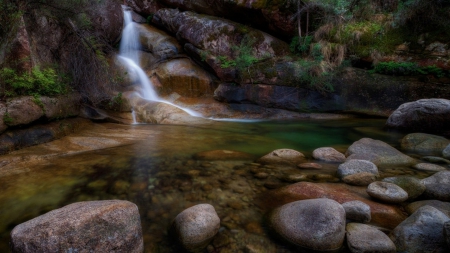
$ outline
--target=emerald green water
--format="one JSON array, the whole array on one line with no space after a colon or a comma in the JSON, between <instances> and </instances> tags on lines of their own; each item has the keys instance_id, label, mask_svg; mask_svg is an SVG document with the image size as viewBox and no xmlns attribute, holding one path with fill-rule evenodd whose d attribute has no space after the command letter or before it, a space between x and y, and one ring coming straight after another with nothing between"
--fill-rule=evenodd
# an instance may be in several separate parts
<instances>
[{"instance_id":1,"label":"emerald green water","mask_svg":"<svg viewBox=\"0 0 450 253\"><path fill-rule=\"evenodd\" d=\"M120 126L121 131L138 131L143 137L122 146L44 159L29 165L21 164L14 173L0 174L0 252L8 252L9 233L16 225L49 211L77 201L112 199L128 200L138 205L141 216L144 235L145 252L178 252L166 232L173 218L180 212L186 208L199 203L210 203L215 207L222 221L221 236L214 241L214 252L244 252L246 245L262 245L264 252L291 252L288 248L267 236L262 218L267 211L257 202L271 188L267 187L268 181L278 187L290 184L282 179L286 173L299 173L295 170L279 171L273 168L251 164L252 161L198 161L191 158L195 153L209 150L224 149L240 151L252 154L257 158L277 148L291 148L302 152L309 158L313 149L320 147L331 146L343 152L353 142L363 137L368 137L385 141L395 146L402 135L382 131L385 120L377 119L348 119L346 120L316 120L289 122L259 122L251 123L217 122L207 126L185 126L151 125ZM323 164L324 168L320 173L329 177L308 177L310 181L318 180L334 182L335 164ZM266 179L258 179L253 176L255 171L269 172L270 176ZM111 123L107 129L111 135L117 134L118 130ZM319 172L306 170L301 173L311 174Z\"/></svg>"}]
</instances>

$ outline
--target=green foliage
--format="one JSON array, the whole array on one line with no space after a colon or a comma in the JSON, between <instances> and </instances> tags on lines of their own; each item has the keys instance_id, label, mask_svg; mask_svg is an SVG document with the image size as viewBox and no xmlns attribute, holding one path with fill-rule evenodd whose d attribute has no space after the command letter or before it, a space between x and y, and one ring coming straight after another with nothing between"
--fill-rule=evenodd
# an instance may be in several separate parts
<instances>
[{"instance_id":1,"label":"green foliage","mask_svg":"<svg viewBox=\"0 0 450 253\"><path fill-rule=\"evenodd\" d=\"M53 68L46 68L42 70L35 66L30 74L26 73L18 74L15 70L8 68L4 68L0 70L0 82L4 96L8 97L22 95L46 95L50 96L55 95L64 94L68 92L67 78L59 76Z\"/></svg>"},{"instance_id":2,"label":"green foliage","mask_svg":"<svg viewBox=\"0 0 450 253\"><path fill-rule=\"evenodd\" d=\"M421 67L416 63L410 62L395 62L391 61L389 62L381 62L376 65L372 72L377 73L389 75L409 76L416 75L432 75L439 78L445 76L446 74L444 70L434 65L429 66Z\"/></svg>"},{"instance_id":3,"label":"green foliage","mask_svg":"<svg viewBox=\"0 0 450 253\"><path fill-rule=\"evenodd\" d=\"M111 99L108 103L106 107L111 110L119 110L119 108L123 105L124 101L123 95L120 91L118 94L111 98Z\"/></svg>"},{"instance_id":4,"label":"green foliage","mask_svg":"<svg viewBox=\"0 0 450 253\"><path fill-rule=\"evenodd\" d=\"M41 96L38 94L33 94L33 102L37 105L45 112L44 104L43 103L41 99Z\"/></svg>"},{"instance_id":5,"label":"green foliage","mask_svg":"<svg viewBox=\"0 0 450 253\"><path fill-rule=\"evenodd\" d=\"M245 36L243 40L241 42L239 46L235 46L231 48L237 52L237 56L235 59L235 65L238 70L242 71L244 70L258 61L259 59L254 56L253 53L253 47L256 42L256 38L254 38L250 36Z\"/></svg>"},{"instance_id":6,"label":"green foliage","mask_svg":"<svg viewBox=\"0 0 450 253\"><path fill-rule=\"evenodd\" d=\"M299 79L300 83L308 85L310 88L315 90L323 94L334 92L334 88L331 81L333 77L334 72L324 70L324 66L325 62L321 61L314 61L302 59L297 61L297 65L301 68Z\"/></svg>"},{"instance_id":7,"label":"green foliage","mask_svg":"<svg viewBox=\"0 0 450 253\"><path fill-rule=\"evenodd\" d=\"M235 67L236 65L236 61L229 59L225 56L218 56L218 58L221 63L221 68L226 68Z\"/></svg>"},{"instance_id":8,"label":"green foliage","mask_svg":"<svg viewBox=\"0 0 450 253\"><path fill-rule=\"evenodd\" d=\"M298 36L294 36L296 37L293 37L289 47L290 47L290 49L291 53L299 55L304 55L308 53L312 42L313 40L313 36L305 36L301 38Z\"/></svg>"}]
</instances>

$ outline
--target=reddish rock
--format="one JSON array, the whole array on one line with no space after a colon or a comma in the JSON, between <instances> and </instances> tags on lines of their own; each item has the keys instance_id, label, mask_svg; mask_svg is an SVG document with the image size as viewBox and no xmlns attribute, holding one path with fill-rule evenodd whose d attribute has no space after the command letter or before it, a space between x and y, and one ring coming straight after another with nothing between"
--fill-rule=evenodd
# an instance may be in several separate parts
<instances>
[{"instance_id":1,"label":"reddish rock","mask_svg":"<svg viewBox=\"0 0 450 253\"><path fill-rule=\"evenodd\" d=\"M405 213L398 206L383 204L372 201L366 192L366 188L332 183L320 183L300 182L276 190L271 193L270 197L265 196L265 203L271 208L295 201L304 199L327 198L332 199L342 204L343 203L356 200L360 201L370 206L371 212L372 222L387 228L394 228L407 217Z\"/></svg>"}]
</instances>

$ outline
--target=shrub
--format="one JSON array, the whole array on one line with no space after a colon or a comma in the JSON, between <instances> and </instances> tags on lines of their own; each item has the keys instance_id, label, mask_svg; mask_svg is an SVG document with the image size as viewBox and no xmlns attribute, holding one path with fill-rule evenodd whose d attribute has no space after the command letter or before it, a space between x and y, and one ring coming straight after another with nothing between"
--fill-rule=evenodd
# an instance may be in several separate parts
<instances>
[{"instance_id":1,"label":"shrub","mask_svg":"<svg viewBox=\"0 0 450 253\"><path fill-rule=\"evenodd\" d=\"M411 62L395 62L392 61L388 62L381 62L376 65L372 72L389 75L399 75L403 76L420 75L432 75L439 78L445 76L444 70L440 68L435 65L420 67L417 63Z\"/></svg>"}]
</instances>

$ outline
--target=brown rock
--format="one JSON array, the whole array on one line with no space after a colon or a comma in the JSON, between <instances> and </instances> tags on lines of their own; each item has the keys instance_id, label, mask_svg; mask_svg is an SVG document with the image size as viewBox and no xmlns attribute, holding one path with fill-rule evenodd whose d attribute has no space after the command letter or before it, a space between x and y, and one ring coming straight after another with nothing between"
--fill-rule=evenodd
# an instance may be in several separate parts
<instances>
[{"instance_id":1,"label":"brown rock","mask_svg":"<svg viewBox=\"0 0 450 253\"><path fill-rule=\"evenodd\" d=\"M284 165L297 166L295 165L301 162L304 161L305 157L302 153L295 150L289 149L277 149L267 154L259 159L258 160L259 163L263 164Z\"/></svg>"},{"instance_id":2,"label":"brown rock","mask_svg":"<svg viewBox=\"0 0 450 253\"><path fill-rule=\"evenodd\" d=\"M358 173L346 176L343 179L342 177L342 181L350 185L361 186L366 186L375 181L376 181L376 175L373 174L368 172L361 172L363 173Z\"/></svg>"},{"instance_id":3,"label":"brown rock","mask_svg":"<svg viewBox=\"0 0 450 253\"><path fill-rule=\"evenodd\" d=\"M40 99L43 105L44 114L47 119L64 118L75 116L79 115L80 109L80 102L81 96L77 93L72 93L72 94L57 96L59 97L41 97Z\"/></svg>"},{"instance_id":4,"label":"brown rock","mask_svg":"<svg viewBox=\"0 0 450 253\"><path fill-rule=\"evenodd\" d=\"M30 96L23 96L25 97L20 97L12 99L6 103L7 108L7 112L11 120L7 125L12 126L23 125L28 124L40 118L44 115L43 110L39 105L37 105L34 98Z\"/></svg>"},{"instance_id":5,"label":"brown rock","mask_svg":"<svg viewBox=\"0 0 450 253\"><path fill-rule=\"evenodd\" d=\"M329 147L322 147L324 148L319 148L314 150L313 153L313 157L316 159L325 161L330 162L344 162L346 158L344 154L341 153L333 148Z\"/></svg>"},{"instance_id":6,"label":"brown rock","mask_svg":"<svg viewBox=\"0 0 450 253\"><path fill-rule=\"evenodd\" d=\"M298 164L297 167L303 169L322 169L323 167L323 166L317 163L300 163L302 164Z\"/></svg>"},{"instance_id":7,"label":"brown rock","mask_svg":"<svg viewBox=\"0 0 450 253\"><path fill-rule=\"evenodd\" d=\"M96 201L75 203L52 211L19 225L15 227L11 233L11 244L12 252L33 253L72 252L75 248L79 252L124 252L136 253L144 251L143 246L142 231L138 209L136 205L128 201L112 200Z\"/></svg>"}]
</instances>

